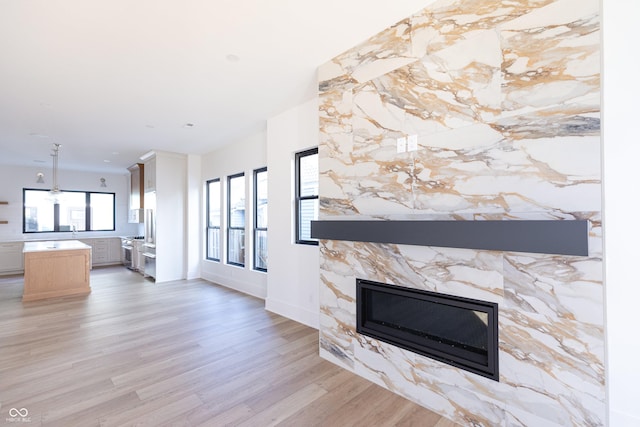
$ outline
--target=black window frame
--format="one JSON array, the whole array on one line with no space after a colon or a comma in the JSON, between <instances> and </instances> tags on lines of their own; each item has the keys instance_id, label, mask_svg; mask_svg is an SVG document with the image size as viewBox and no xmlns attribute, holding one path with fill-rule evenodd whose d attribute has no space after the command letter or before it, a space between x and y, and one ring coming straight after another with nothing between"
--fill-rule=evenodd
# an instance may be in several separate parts
<instances>
[{"instance_id":1,"label":"black window frame","mask_svg":"<svg viewBox=\"0 0 640 427\"><path fill-rule=\"evenodd\" d=\"M242 177L245 179L244 187L246 195L246 177L244 171L236 174L227 176L227 189L226 206L227 210L226 233L226 264L241 267L245 267L246 261L246 251L243 257L244 262L240 263L229 260L229 254L231 246L230 243L230 230L241 230L244 232L245 240L246 242L246 199L245 202L245 210L244 227L231 227L231 183L232 179Z\"/></svg>"},{"instance_id":2,"label":"black window frame","mask_svg":"<svg viewBox=\"0 0 640 427\"><path fill-rule=\"evenodd\" d=\"M267 172L267 167L262 167L253 171L253 207L254 205L253 214L253 269L257 271L267 272L268 267L266 268L258 267L258 232L267 232L268 227L258 227L258 175L261 173ZM268 198L267 200L267 206L268 204ZM268 181L268 174L267 179Z\"/></svg>"},{"instance_id":3,"label":"black window frame","mask_svg":"<svg viewBox=\"0 0 640 427\"><path fill-rule=\"evenodd\" d=\"M308 200L319 200L319 195L317 194L310 196L301 196L301 182L300 175L301 171L300 164L302 158L312 155L318 155L318 147L314 147L300 152L295 153L295 232L295 243L298 244L313 245L317 246L320 242L316 239L309 240L300 238L301 220L301 203Z\"/></svg>"},{"instance_id":4,"label":"black window frame","mask_svg":"<svg viewBox=\"0 0 640 427\"><path fill-rule=\"evenodd\" d=\"M59 190L63 193L81 193L85 194L85 230L80 230L72 231L78 233L82 232L103 231L116 231L116 207L117 201L115 192L88 191L78 190ZM91 194L107 194L113 196L112 212L113 222L113 228L107 229L93 230L91 227L91 222L92 218L91 213ZM50 189L32 188L23 188L22 209L22 234L28 234L51 233L66 233L73 232L70 230L60 230L60 204L53 202L53 211L54 229L45 231L27 231L26 228L27 223L26 218L26 196L28 191L46 192L50 192Z\"/></svg>"},{"instance_id":5,"label":"black window frame","mask_svg":"<svg viewBox=\"0 0 640 427\"><path fill-rule=\"evenodd\" d=\"M222 218L220 218L219 226L211 226L210 215L210 205L211 201L210 188L210 184L217 182L219 186L219 196L217 201L220 214L222 215L221 197L221 193L222 187L220 178L217 178L206 181L206 232L205 230L206 238L205 259L212 261L220 262L220 258L222 251L222 243L221 226ZM210 231L217 228L218 232L219 243L218 241L219 254L219 258L209 257Z\"/></svg>"}]
</instances>

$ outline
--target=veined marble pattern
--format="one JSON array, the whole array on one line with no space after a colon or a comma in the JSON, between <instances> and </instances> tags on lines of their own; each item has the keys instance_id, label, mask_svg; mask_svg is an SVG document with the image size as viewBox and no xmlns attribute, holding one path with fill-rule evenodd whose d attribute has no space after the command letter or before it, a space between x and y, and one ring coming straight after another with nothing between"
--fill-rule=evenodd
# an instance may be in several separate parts
<instances>
[{"instance_id":1,"label":"veined marble pattern","mask_svg":"<svg viewBox=\"0 0 640 427\"><path fill-rule=\"evenodd\" d=\"M582 257L330 241L321 241L320 335L322 356L463 425L503 426L603 426L606 418L601 207L600 68L600 4L598 0L443 0L432 4L320 67L320 219L409 219L500 220L538 219L561 220L584 219L589 220L589 256ZM500 379L499 383L355 333L355 278L498 302L499 306ZM417 135L417 151L399 152L397 139Z\"/></svg>"}]
</instances>

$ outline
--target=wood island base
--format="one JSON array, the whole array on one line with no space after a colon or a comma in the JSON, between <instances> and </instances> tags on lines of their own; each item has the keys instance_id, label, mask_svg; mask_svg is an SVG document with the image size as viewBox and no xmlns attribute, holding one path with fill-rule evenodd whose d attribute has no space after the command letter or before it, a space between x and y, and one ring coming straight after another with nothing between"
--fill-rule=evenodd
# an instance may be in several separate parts
<instances>
[{"instance_id":1,"label":"wood island base","mask_svg":"<svg viewBox=\"0 0 640 427\"><path fill-rule=\"evenodd\" d=\"M31 242L25 243L24 254L24 284L23 301L30 301L72 295L86 295L91 292L90 279L91 247L78 241L58 241L56 242Z\"/></svg>"}]
</instances>

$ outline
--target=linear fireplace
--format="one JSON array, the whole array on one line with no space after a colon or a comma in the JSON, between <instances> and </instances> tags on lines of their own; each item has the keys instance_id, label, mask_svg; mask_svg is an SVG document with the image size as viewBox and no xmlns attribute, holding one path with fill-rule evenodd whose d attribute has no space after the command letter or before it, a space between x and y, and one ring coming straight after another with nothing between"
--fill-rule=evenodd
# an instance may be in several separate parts
<instances>
[{"instance_id":1,"label":"linear fireplace","mask_svg":"<svg viewBox=\"0 0 640 427\"><path fill-rule=\"evenodd\" d=\"M357 279L356 281L357 291L356 298L357 332L411 351L498 381L498 304L471 299Z\"/></svg>"}]
</instances>

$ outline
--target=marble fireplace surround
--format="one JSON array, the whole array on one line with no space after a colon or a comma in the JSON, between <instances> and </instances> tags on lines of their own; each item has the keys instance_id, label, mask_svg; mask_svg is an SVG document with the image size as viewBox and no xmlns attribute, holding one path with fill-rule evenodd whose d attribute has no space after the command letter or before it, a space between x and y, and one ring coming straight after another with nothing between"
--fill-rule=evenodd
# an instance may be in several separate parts
<instances>
[{"instance_id":1,"label":"marble fireplace surround","mask_svg":"<svg viewBox=\"0 0 640 427\"><path fill-rule=\"evenodd\" d=\"M482 0L444 0L431 5L328 62L319 69L320 127L319 156L320 180L320 221L445 221L450 222L519 221L581 222L586 227L586 254L529 252L510 249L455 247L328 238L320 240L320 354L324 358L463 425L501 426L593 426L606 424L606 394L604 354L604 303L601 223L600 50L600 3L593 0L517 0L510 2ZM493 381L356 333L355 286L357 278L498 303L500 382ZM397 140L414 136L417 142L411 149Z\"/></svg>"}]
</instances>

